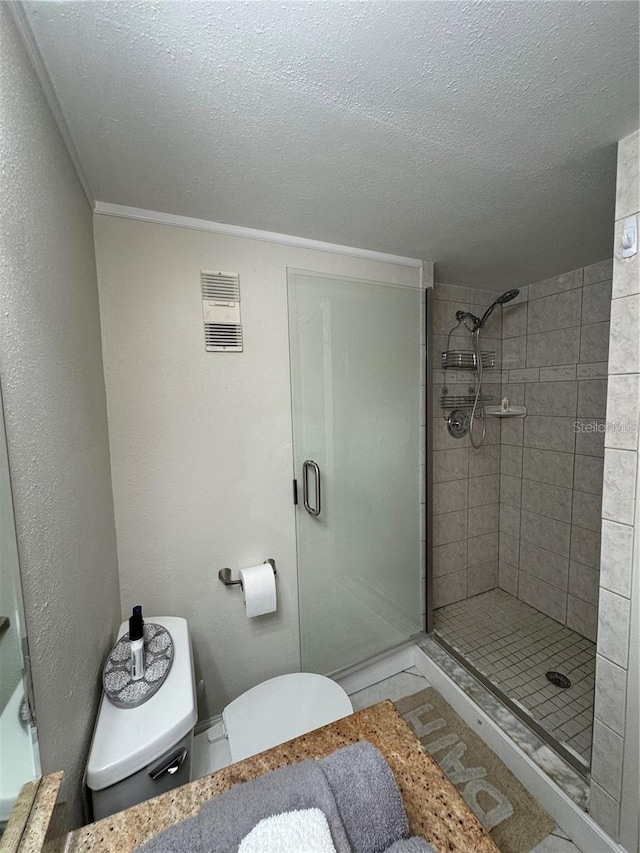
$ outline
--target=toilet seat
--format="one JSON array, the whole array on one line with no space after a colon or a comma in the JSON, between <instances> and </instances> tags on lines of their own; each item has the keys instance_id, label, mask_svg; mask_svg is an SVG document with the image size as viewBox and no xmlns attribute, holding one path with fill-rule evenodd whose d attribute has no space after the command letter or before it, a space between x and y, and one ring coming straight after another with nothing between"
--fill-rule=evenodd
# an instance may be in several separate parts
<instances>
[{"instance_id":1,"label":"toilet seat","mask_svg":"<svg viewBox=\"0 0 640 853\"><path fill-rule=\"evenodd\" d=\"M351 702L343 688L327 677L312 673L292 673L270 679L255 686L227 705L223 712L223 722L228 738L232 762L237 762L349 715L354 711Z\"/></svg>"}]
</instances>

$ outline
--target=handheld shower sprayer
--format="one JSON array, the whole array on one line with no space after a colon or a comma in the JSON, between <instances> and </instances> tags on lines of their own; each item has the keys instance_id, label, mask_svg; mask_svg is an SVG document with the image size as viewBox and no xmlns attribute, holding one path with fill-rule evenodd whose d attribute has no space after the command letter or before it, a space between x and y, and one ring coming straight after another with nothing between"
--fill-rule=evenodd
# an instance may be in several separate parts
<instances>
[{"instance_id":1,"label":"handheld shower sprayer","mask_svg":"<svg viewBox=\"0 0 640 853\"><path fill-rule=\"evenodd\" d=\"M474 425L482 390L482 358L479 339L481 330L484 326L492 313L498 305L502 306L516 298L519 294L519 289L512 289L500 295L489 307L480 319L469 312L457 311L456 316L457 322L464 322L467 318L472 320L473 328L466 327L471 331L476 356L477 388L469 423L469 434L471 443L474 448L478 448L482 445L486 432L484 405L480 403L481 411L482 429L480 439L477 444L474 438Z\"/></svg>"}]
</instances>

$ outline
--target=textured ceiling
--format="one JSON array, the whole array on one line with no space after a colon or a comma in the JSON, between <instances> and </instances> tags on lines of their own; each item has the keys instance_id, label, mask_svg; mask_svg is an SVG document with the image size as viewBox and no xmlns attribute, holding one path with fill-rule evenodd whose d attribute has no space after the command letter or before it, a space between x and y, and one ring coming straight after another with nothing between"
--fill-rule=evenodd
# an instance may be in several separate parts
<instances>
[{"instance_id":1,"label":"textured ceiling","mask_svg":"<svg viewBox=\"0 0 640 853\"><path fill-rule=\"evenodd\" d=\"M92 193L97 200L257 228L436 261L438 279L497 288L538 279L611 256L616 141L638 127L638 2L593 2L187 2L25 2L23 6L58 99Z\"/></svg>"}]
</instances>

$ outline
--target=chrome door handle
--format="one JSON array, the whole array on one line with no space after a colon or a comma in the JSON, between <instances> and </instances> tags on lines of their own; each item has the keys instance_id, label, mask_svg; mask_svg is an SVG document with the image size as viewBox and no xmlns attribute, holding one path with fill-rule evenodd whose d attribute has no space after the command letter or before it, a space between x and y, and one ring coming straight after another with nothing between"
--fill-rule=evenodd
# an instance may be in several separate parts
<instances>
[{"instance_id":1,"label":"chrome door handle","mask_svg":"<svg viewBox=\"0 0 640 853\"><path fill-rule=\"evenodd\" d=\"M306 460L303 464L303 504L308 513L315 517L319 516L321 511L321 483L320 470L318 464L311 460ZM313 470L315 477L315 507L312 507L309 502L309 498L308 475L309 469Z\"/></svg>"},{"instance_id":2,"label":"chrome door handle","mask_svg":"<svg viewBox=\"0 0 640 853\"><path fill-rule=\"evenodd\" d=\"M171 755L157 766L150 771L149 775L153 781L157 781L166 774L173 775L180 769L187 757L188 751L183 747Z\"/></svg>"}]
</instances>

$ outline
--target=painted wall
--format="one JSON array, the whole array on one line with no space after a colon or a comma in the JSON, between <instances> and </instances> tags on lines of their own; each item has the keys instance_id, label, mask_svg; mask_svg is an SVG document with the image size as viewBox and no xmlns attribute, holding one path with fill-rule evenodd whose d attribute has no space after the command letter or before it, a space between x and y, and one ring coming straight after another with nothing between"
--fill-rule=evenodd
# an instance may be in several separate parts
<instances>
[{"instance_id":1,"label":"painted wall","mask_svg":"<svg viewBox=\"0 0 640 853\"><path fill-rule=\"evenodd\" d=\"M120 616L115 539L91 210L5 4L0 4L0 140L2 219L0 242L0 362L27 626L32 658L35 699L43 772L65 769L63 792L71 804L71 823L80 822L80 783L100 693L100 670Z\"/></svg>"},{"instance_id":2,"label":"painted wall","mask_svg":"<svg viewBox=\"0 0 640 853\"><path fill-rule=\"evenodd\" d=\"M191 627L198 678L204 679L199 718L208 719L239 694L264 679L299 668L299 648L294 509L292 501L292 446L286 284L286 266L332 274L418 285L419 270L254 240L105 216L95 216L95 233L121 590L123 613L140 602L148 615L173 613L187 618ZM201 269L239 272L245 349L241 354L205 352L199 277ZM235 571L270 557L277 562L278 613L248 621L239 590L224 588L216 574L227 565Z\"/></svg>"},{"instance_id":3,"label":"painted wall","mask_svg":"<svg viewBox=\"0 0 640 853\"><path fill-rule=\"evenodd\" d=\"M471 448L468 434L460 439L450 437L445 419L452 409L442 410L440 402L443 393L468 395L471 389L475 392L475 372L467 370L441 369L441 353L447 349L468 351L473 348L470 333L462 324L456 328L456 310L466 310L480 317L497 296L494 292L436 283L434 290L433 313L433 558L433 606L438 607L493 589L498 585L498 533L499 509L500 421L487 417L485 439L481 448ZM501 355L501 311L496 310L489 318L481 339L482 352L496 352L495 367L484 371L483 393L493 396L496 404L500 401ZM454 328L451 338L447 334Z\"/></svg>"},{"instance_id":4,"label":"painted wall","mask_svg":"<svg viewBox=\"0 0 640 853\"><path fill-rule=\"evenodd\" d=\"M591 640L596 640L604 441L603 422L606 407L612 262L605 261L522 288L517 301L503 308L503 394L515 405L527 406L527 418L506 420L501 423L500 543L500 587ZM579 749L588 749L588 739Z\"/></svg>"},{"instance_id":5,"label":"painted wall","mask_svg":"<svg viewBox=\"0 0 640 853\"><path fill-rule=\"evenodd\" d=\"M608 388L604 458L604 481L602 511L602 551L601 555L591 794L591 813L606 831L630 850L638 850L638 790L640 782L638 653L640 608L640 530L634 497L638 489L638 430L640 419L640 255L624 260L621 255L622 224L625 217L640 216L640 183L638 171L640 156L640 131L619 141L618 158Z\"/></svg>"}]
</instances>

